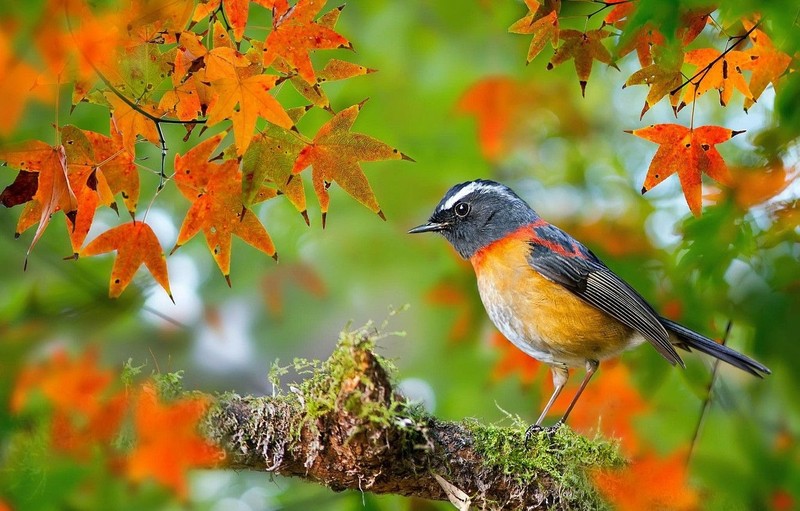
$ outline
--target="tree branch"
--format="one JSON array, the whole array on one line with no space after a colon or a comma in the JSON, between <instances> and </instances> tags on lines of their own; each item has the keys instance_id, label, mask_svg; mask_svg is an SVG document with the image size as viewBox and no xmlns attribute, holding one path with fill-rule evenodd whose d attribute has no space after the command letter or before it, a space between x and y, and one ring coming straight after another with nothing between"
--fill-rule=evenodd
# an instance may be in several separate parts
<instances>
[{"instance_id":1,"label":"tree branch","mask_svg":"<svg viewBox=\"0 0 800 511\"><path fill-rule=\"evenodd\" d=\"M517 418L513 427L485 426L474 421L448 422L432 417L397 394L385 369L386 363L372 351L375 339L364 330L343 334L338 346L328 361L294 363L298 372L311 375L304 381L272 397L222 395L204 420L206 436L226 448L228 468L259 470L307 479L324 485L338 492L347 489L412 496L437 500L449 500L462 510L471 505L481 509L592 509L605 507L584 469L618 466L623 463L614 444L603 441L589 441L563 426L554 434L541 433L524 449L525 424Z\"/></svg>"}]
</instances>

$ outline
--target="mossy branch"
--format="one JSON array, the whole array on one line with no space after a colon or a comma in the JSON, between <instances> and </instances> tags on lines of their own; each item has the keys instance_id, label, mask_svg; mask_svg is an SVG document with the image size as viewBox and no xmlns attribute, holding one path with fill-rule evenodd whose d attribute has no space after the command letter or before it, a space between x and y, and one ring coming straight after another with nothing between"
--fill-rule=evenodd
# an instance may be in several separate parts
<instances>
[{"instance_id":1,"label":"mossy branch","mask_svg":"<svg viewBox=\"0 0 800 511\"><path fill-rule=\"evenodd\" d=\"M229 468L260 470L314 481L337 491L348 489L413 496L437 500L449 500L461 509L586 509L600 508L604 505L585 470L620 465L622 461L613 443L587 440L563 426L554 435L540 434L524 448L525 425L520 421L509 427L479 425L478 421L446 422L431 416L409 403L394 390L385 362L373 352L375 337L364 329L343 334L333 355L325 362L295 362L296 369L310 375L305 381L271 397L222 395L203 421L207 436L228 450L226 463Z\"/></svg>"}]
</instances>

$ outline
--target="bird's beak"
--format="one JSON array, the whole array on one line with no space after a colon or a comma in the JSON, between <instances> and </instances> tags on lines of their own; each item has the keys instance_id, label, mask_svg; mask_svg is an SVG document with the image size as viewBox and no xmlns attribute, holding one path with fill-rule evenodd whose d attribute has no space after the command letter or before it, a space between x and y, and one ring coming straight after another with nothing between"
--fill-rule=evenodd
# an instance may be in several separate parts
<instances>
[{"instance_id":1,"label":"bird's beak","mask_svg":"<svg viewBox=\"0 0 800 511\"><path fill-rule=\"evenodd\" d=\"M428 232L438 232L443 230L447 228L449 224L445 223L428 222L428 223L418 226L408 231L409 234L412 234Z\"/></svg>"}]
</instances>

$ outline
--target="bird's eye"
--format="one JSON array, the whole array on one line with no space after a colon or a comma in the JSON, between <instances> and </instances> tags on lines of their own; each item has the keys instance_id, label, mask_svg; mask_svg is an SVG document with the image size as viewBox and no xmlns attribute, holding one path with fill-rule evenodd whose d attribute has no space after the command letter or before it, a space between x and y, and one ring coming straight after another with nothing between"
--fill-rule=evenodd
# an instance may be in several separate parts
<instances>
[{"instance_id":1,"label":"bird's eye","mask_svg":"<svg viewBox=\"0 0 800 511\"><path fill-rule=\"evenodd\" d=\"M462 218L466 216L470 211L470 205L464 202L460 202L455 205L454 210L457 216Z\"/></svg>"}]
</instances>

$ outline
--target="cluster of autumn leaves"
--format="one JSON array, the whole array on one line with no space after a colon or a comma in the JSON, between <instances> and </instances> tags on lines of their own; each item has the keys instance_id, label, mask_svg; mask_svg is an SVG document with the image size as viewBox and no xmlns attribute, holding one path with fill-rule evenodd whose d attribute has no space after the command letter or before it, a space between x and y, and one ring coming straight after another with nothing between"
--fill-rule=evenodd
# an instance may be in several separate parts
<instances>
[{"instance_id":1,"label":"cluster of autumn leaves","mask_svg":"<svg viewBox=\"0 0 800 511\"><path fill-rule=\"evenodd\" d=\"M78 357L73 357L62 351L55 352L50 358L25 368L18 377L10 402L11 412L20 417L46 414L48 419L38 423L47 426L40 434L52 458L67 457L78 465L104 464L104 469L131 485L153 480L185 499L188 494L187 473L190 468L212 466L224 458L224 453L201 436L196 426L210 405L208 397L198 396L165 398L154 380L142 384L122 386L122 381L117 373L99 366L96 352L90 350Z\"/></svg>"},{"instance_id":2,"label":"cluster of autumn leaves","mask_svg":"<svg viewBox=\"0 0 800 511\"><path fill-rule=\"evenodd\" d=\"M529 13L509 27L510 32L533 36L527 57L529 63L550 44L556 49L546 68L573 60L583 94L595 61L616 67L617 60L635 51L641 68L625 80L624 86L647 85L649 89L641 115L666 98L676 114L707 92L718 90L720 106L727 106L737 90L744 98L743 109L748 110L770 84L774 84L789 71L792 57L777 49L755 19L741 19L739 34L728 36L723 48L686 49L712 20L713 6L686 11L673 34L664 34L650 22L631 26L630 21L637 7L637 2L628 0L612 0L592 3L599 8L588 17L610 8L600 28L582 30L559 28L561 0L525 0ZM699 216L702 210L702 174L730 187L734 181L724 160L715 147L741 132L717 126L694 127L694 115L688 127L678 124L661 124L628 132L660 145L641 188L644 193L674 174L678 174L687 204L694 215ZM618 43L610 50L603 40L618 35ZM722 35L730 33L714 22L715 29ZM760 169L768 173L776 164L772 161L770 167ZM748 81L744 72L750 73Z\"/></svg>"},{"instance_id":3,"label":"cluster of autumn leaves","mask_svg":"<svg viewBox=\"0 0 800 511\"><path fill-rule=\"evenodd\" d=\"M67 125L57 127L54 145L36 140L0 149L0 161L19 170L16 180L3 191L0 201L7 207L25 204L16 229L17 235L38 224L28 252L37 243L56 211L64 213L75 258L117 251L110 279L110 296L119 296L143 263L166 292L171 296L164 253L144 214L137 215L140 191L136 146L142 139L162 149L160 173L162 182L170 180L191 203L173 251L202 231L212 256L230 284L231 235L235 234L264 253L277 258L274 245L252 206L283 194L309 223L303 179L293 177L311 167L311 182L321 207L323 227L329 205L328 187L334 182L380 217L384 215L360 166L361 161L409 159L397 150L370 137L350 131L364 103L335 112L320 84L370 73L372 69L334 58L319 69L313 68L310 51L352 47L334 28L343 7L336 8L320 16L325 0L301 0L290 6L286 0L263 0L255 2L272 13L272 27L264 39L245 35L250 1L181 2L131 1L124 10L95 12L80 0L52 0L47 7L55 25L66 16L65 26L47 27L39 39L39 50L48 66L38 76L27 69L20 87L57 87L70 77L73 107L87 102L105 106L111 111L110 136ZM164 175L168 146L162 130L166 124L184 124L188 139L198 125L208 128L229 120L234 143L220 145L227 132L211 135L183 154L174 156L174 175ZM133 221L113 227L85 244L98 207L117 209L116 196L120 195ZM296 126L302 115L315 106L332 115L313 137L304 136ZM288 109L275 97L275 86L288 81L309 104ZM160 195L155 191L151 206Z\"/></svg>"}]
</instances>

